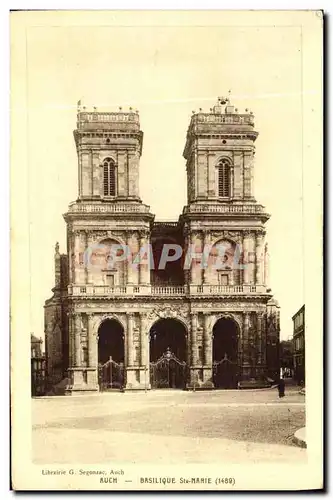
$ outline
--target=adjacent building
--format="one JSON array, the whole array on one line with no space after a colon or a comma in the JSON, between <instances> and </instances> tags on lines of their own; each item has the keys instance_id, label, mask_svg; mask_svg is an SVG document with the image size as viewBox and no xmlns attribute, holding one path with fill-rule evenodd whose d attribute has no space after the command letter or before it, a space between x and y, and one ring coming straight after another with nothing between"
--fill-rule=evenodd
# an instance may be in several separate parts
<instances>
[{"instance_id":1,"label":"adjacent building","mask_svg":"<svg viewBox=\"0 0 333 500\"><path fill-rule=\"evenodd\" d=\"M46 390L46 361L45 356L42 350L43 340L37 337L33 334L31 334L31 396L40 396L45 394Z\"/></svg>"},{"instance_id":2,"label":"adjacent building","mask_svg":"<svg viewBox=\"0 0 333 500\"><path fill-rule=\"evenodd\" d=\"M294 367L294 343L292 337L291 339L285 340L280 341L280 371L281 377L293 377Z\"/></svg>"},{"instance_id":3,"label":"adjacent building","mask_svg":"<svg viewBox=\"0 0 333 500\"><path fill-rule=\"evenodd\" d=\"M52 297L45 304L45 328L48 376L53 385L67 377L67 393L94 391L109 387L128 389L147 389L158 387L199 388L265 386L268 379L277 379L279 375L279 307L267 285L268 259L265 225L270 216L253 195L255 142L259 133L255 130L253 114L247 111L240 113L228 100L221 98L209 112L200 111L192 115L188 128L183 155L186 161L187 183L187 202L177 221L158 222L148 206L141 201L139 190L139 176L143 139L138 112L115 112L89 111L79 106L74 134L78 158L78 195L64 216L67 228L67 253L61 254L57 243L55 250L55 284ZM183 249L179 259L169 259L164 269L158 266L166 246ZM225 248L222 268L213 267L221 248ZM136 259L142 248L151 249L151 259ZM203 265L199 255L208 247L208 265ZM123 258L124 247L130 252ZM185 256L192 255L189 263Z\"/></svg>"},{"instance_id":4,"label":"adjacent building","mask_svg":"<svg viewBox=\"0 0 333 500\"><path fill-rule=\"evenodd\" d=\"M300 384L305 384L305 305L303 305L296 313L292 318L293 322L293 348L294 352L293 356L294 366L294 377L296 381Z\"/></svg>"}]
</instances>

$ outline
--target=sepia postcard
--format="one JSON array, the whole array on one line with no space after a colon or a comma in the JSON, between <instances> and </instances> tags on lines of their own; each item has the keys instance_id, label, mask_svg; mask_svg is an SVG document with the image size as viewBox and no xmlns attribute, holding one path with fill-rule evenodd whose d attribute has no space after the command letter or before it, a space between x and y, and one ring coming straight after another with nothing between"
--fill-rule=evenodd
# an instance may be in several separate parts
<instances>
[{"instance_id":1,"label":"sepia postcard","mask_svg":"<svg viewBox=\"0 0 333 500\"><path fill-rule=\"evenodd\" d=\"M323 488L323 292L322 288L323 110L323 11L11 11L11 362L12 488L16 490L187 491L316 490Z\"/></svg>"}]
</instances>

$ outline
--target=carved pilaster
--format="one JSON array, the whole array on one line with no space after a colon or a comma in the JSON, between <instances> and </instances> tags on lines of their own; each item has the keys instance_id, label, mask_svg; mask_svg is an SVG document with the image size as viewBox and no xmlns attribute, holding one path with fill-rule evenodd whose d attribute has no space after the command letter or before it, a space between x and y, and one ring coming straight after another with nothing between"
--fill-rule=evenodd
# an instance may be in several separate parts
<instances>
[{"instance_id":1,"label":"carved pilaster","mask_svg":"<svg viewBox=\"0 0 333 500\"><path fill-rule=\"evenodd\" d=\"M230 170L230 197L233 198L234 194L234 164L232 164Z\"/></svg>"},{"instance_id":2,"label":"carved pilaster","mask_svg":"<svg viewBox=\"0 0 333 500\"><path fill-rule=\"evenodd\" d=\"M94 331L94 314L88 314L88 333L87 331L88 339L88 357L89 367L96 368L97 368L98 363L97 358L97 337Z\"/></svg>"},{"instance_id":3,"label":"carved pilaster","mask_svg":"<svg viewBox=\"0 0 333 500\"><path fill-rule=\"evenodd\" d=\"M74 284L79 282L79 270L80 248L80 242L81 232L77 230L76 230L72 232L73 244L73 255L72 253L73 263L72 261L73 266L72 268L73 280Z\"/></svg>"},{"instance_id":4,"label":"carved pilaster","mask_svg":"<svg viewBox=\"0 0 333 500\"><path fill-rule=\"evenodd\" d=\"M150 258L148 244L148 232L139 232L139 250L141 258L140 257L140 263L138 264L139 276L139 285L145 285L150 283L150 271L149 260Z\"/></svg>"},{"instance_id":5,"label":"carved pilaster","mask_svg":"<svg viewBox=\"0 0 333 500\"><path fill-rule=\"evenodd\" d=\"M264 233L260 232L257 232L256 235L256 279L255 281L257 285L262 285L263 279L263 269L264 265L263 258L263 249Z\"/></svg>"},{"instance_id":6,"label":"carved pilaster","mask_svg":"<svg viewBox=\"0 0 333 500\"><path fill-rule=\"evenodd\" d=\"M250 320L248 311L244 313L243 328L243 343L242 347L243 351L243 363L245 364L249 364L249 320Z\"/></svg>"},{"instance_id":7,"label":"carved pilaster","mask_svg":"<svg viewBox=\"0 0 333 500\"><path fill-rule=\"evenodd\" d=\"M199 239L199 235L196 233L192 233L191 236L191 254L192 256L190 272L191 270L191 284L196 284L196 280L197 268L198 264L196 262L195 254L199 251L197 243ZM200 250L201 252L201 247Z\"/></svg>"},{"instance_id":8,"label":"carved pilaster","mask_svg":"<svg viewBox=\"0 0 333 500\"><path fill-rule=\"evenodd\" d=\"M133 315L128 313L127 318L127 366L130 366L129 367L133 366L134 356L133 334Z\"/></svg>"},{"instance_id":9,"label":"carved pilaster","mask_svg":"<svg viewBox=\"0 0 333 500\"><path fill-rule=\"evenodd\" d=\"M196 366L198 362L198 356L197 335L197 313L191 313L191 330L190 334L191 344L191 361L193 366Z\"/></svg>"},{"instance_id":10,"label":"carved pilaster","mask_svg":"<svg viewBox=\"0 0 333 500\"><path fill-rule=\"evenodd\" d=\"M149 363L148 356L148 336L146 331L147 327L147 315L144 313L140 313L140 358L141 366L147 367Z\"/></svg>"},{"instance_id":11,"label":"carved pilaster","mask_svg":"<svg viewBox=\"0 0 333 500\"><path fill-rule=\"evenodd\" d=\"M215 156L216 156L215 152L209 152L208 150L207 154L208 170L208 196L211 197L215 197L216 195L216 189L215 168Z\"/></svg>"},{"instance_id":12,"label":"carved pilaster","mask_svg":"<svg viewBox=\"0 0 333 500\"><path fill-rule=\"evenodd\" d=\"M75 312L74 317L74 340L75 352L74 356L75 362L75 367L80 367L82 362L81 341L81 314Z\"/></svg>"},{"instance_id":13,"label":"carved pilaster","mask_svg":"<svg viewBox=\"0 0 333 500\"><path fill-rule=\"evenodd\" d=\"M129 232L127 232L126 237L126 243L130 251L130 254L126 262L127 276L127 284L133 284L134 280L134 275L133 277L134 272L133 265L133 231Z\"/></svg>"},{"instance_id":14,"label":"carved pilaster","mask_svg":"<svg viewBox=\"0 0 333 500\"><path fill-rule=\"evenodd\" d=\"M249 248L250 232L244 230L243 237L243 284L249 284L250 280L250 275L249 270L250 272L249 265Z\"/></svg>"},{"instance_id":15,"label":"carved pilaster","mask_svg":"<svg viewBox=\"0 0 333 500\"><path fill-rule=\"evenodd\" d=\"M269 258L268 249L268 245L266 242L265 246L264 255L264 283L267 288L269 285Z\"/></svg>"},{"instance_id":16,"label":"carved pilaster","mask_svg":"<svg viewBox=\"0 0 333 500\"><path fill-rule=\"evenodd\" d=\"M89 282L89 260L91 259L88 259L89 251L89 233L88 231L84 231L85 239L85 248L83 258L84 265L85 279L85 283L88 284Z\"/></svg>"},{"instance_id":17,"label":"carved pilaster","mask_svg":"<svg viewBox=\"0 0 333 500\"><path fill-rule=\"evenodd\" d=\"M207 284L209 281L209 257L211 241L211 235L210 231L206 231L204 232L203 243L203 253L204 253L203 257L205 265L204 264L203 273L203 284Z\"/></svg>"},{"instance_id":18,"label":"carved pilaster","mask_svg":"<svg viewBox=\"0 0 333 500\"><path fill-rule=\"evenodd\" d=\"M212 359L212 346L211 337L209 329L210 323L210 315L208 314L204 314L203 334L203 338L204 360L204 365L207 366L211 365Z\"/></svg>"},{"instance_id":19,"label":"carved pilaster","mask_svg":"<svg viewBox=\"0 0 333 500\"><path fill-rule=\"evenodd\" d=\"M263 329L263 317L262 313L258 313L257 318L257 353L258 353L257 357L257 361L260 365L264 364L264 349L263 338L264 334Z\"/></svg>"},{"instance_id":20,"label":"carved pilaster","mask_svg":"<svg viewBox=\"0 0 333 500\"><path fill-rule=\"evenodd\" d=\"M75 345L74 347L75 330L74 317L72 313L73 312L68 312L68 317L69 337L69 347L68 345L69 351L69 367L71 368L74 366L75 362Z\"/></svg>"}]
</instances>

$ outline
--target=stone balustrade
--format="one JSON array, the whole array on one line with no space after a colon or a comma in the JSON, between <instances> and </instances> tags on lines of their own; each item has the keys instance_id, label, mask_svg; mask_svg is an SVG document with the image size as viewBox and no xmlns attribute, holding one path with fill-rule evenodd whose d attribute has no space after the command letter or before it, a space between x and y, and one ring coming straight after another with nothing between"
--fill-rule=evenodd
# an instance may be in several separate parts
<instances>
[{"instance_id":1,"label":"stone balustrade","mask_svg":"<svg viewBox=\"0 0 333 500\"><path fill-rule=\"evenodd\" d=\"M165 228L177 228L179 224L179 222L177 221L171 221L165 220L167 221L160 220L158 220L154 222L153 227L154 229Z\"/></svg>"},{"instance_id":2,"label":"stone balustrade","mask_svg":"<svg viewBox=\"0 0 333 500\"><path fill-rule=\"evenodd\" d=\"M166 295L170 296L177 295L184 295L185 293L185 286L177 285L173 285L175 286L151 286L151 295Z\"/></svg>"},{"instance_id":3,"label":"stone balustrade","mask_svg":"<svg viewBox=\"0 0 333 500\"><path fill-rule=\"evenodd\" d=\"M78 112L78 125L83 124L87 122L130 122L139 123L139 114L132 112Z\"/></svg>"},{"instance_id":4,"label":"stone balustrade","mask_svg":"<svg viewBox=\"0 0 333 500\"><path fill-rule=\"evenodd\" d=\"M68 213L73 213L149 213L150 209L148 205L141 204L119 203L100 203L96 204L90 203L75 203L69 205Z\"/></svg>"},{"instance_id":5,"label":"stone balustrade","mask_svg":"<svg viewBox=\"0 0 333 500\"><path fill-rule=\"evenodd\" d=\"M150 213L150 206L140 203L136 204L126 203L109 203L105 202L101 203L88 203L84 202L80 203L75 202L71 204L70 203L68 211L70 213ZM201 213L205 212L214 213L237 213L260 214L264 213L264 206L257 204L240 204L235 205L219 204L194 204L189 206L184 207L183 214L198 212ZM178 225L178 221L156 221L154 224L154 228L165 227L176 228Z\"/></svg>"},{"instance_id":6,"label":"stone balustrade","mask_svg":"<svg viewBox=\"0 0 333 500\"><path fill-rule=\"evenodd\" d=\"M224 213L246 213L255 214L260 213L260 214L264 212L264 208L262 205L254 204L229 205L225 204L225 205L221 204L195 204L188 206L184 207L183 214L191 213L196 212Z\"/></svg>"},{"instance_id":7,"label":"stone balustrade","mask_svg":"<svg viewBox=\"0 0 333 500\"><path fill-rule=\"evenodd\" d=\"M228 114L201 113L196 113L198 114L193 115L191 119L191 124L202 123L216 123L244 125L249 125L254 126L254 116L249 114L240 114L236 113Z\"/></svg>"},{"instance_id":8,"label":"stone balustrade","mask_svg":"<svg viewBox=\"0 0 333 500\"><path fill-rule=\"evenodd\" d=\"M208 295L240 294L265 293L266 291L266 287L257 285L190 285L190 291L191 295L194 294L203 295L207 294Z\"/></svg>"},{"instance_id":9,"label":"stone balustrade","mask_svg":"<svg viewBox=\"0 0 333 500\"><path fill-rule=\"evenodd\" d=\"M242 294L249 294L266 293L266 287L262 285L258 286L252 285L176 285L169 286L139 285L114 286L113 287L102 285L73 285L68 287L68 292L69 296L95 297L114 296L147 295L145 296L165 296L169 297L191 295L219 295Z\"/></svg>"}]
</instances>

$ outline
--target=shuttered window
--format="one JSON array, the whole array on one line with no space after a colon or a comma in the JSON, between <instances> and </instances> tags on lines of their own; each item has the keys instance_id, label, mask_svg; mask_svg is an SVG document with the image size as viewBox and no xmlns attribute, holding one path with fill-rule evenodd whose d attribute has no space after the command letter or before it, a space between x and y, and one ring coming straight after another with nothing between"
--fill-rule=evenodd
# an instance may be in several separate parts
<instances>
[{"instance_id":1,"label":"shuttered window","mask_svg":"<svg viewBox=\"0 0 333 500\"><path fill-rule=\"evenodd\" d=\"M218 163L217 169L218 167L218 196L221 197L230 197L230 170L231 172L229 160L223 159Z\"/></svg>"},{"instance_id":2,"label":"shuttered window","mask_svg":"<svg viewBox=\"0 0 333 500\"><path fill-rule=\"evenodd\" d=\"M104 191L104 195L107 196L115 196L116 194L116 169L114 161L110 158L106 158L103 162L103 171Z\"/></svg>"}]
</instances>

